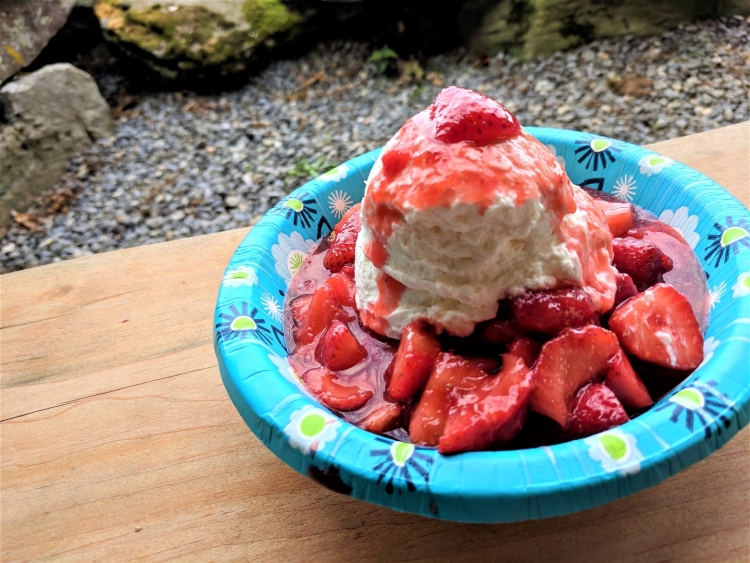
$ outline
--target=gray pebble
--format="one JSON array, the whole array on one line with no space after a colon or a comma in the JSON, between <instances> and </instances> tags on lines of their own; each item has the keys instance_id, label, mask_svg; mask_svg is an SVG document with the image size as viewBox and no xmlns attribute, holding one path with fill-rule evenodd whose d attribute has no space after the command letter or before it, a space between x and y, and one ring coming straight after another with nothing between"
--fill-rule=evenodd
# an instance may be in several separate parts
<instances>
[{"instance_id":1,"label":"gray pebble","mask_svg":"<svg viewBox=\"0 0 750 563\"><path fill-rule=\"evenodd\" d=\"M379 73L375 65L365 62L370 49L354 42L321 45L300 59L275 62L239 90L208 97L179 93L156 93L143 96L134 114L119 118L115 140L99 141L74 158L57 189L69 189L77 194L68 211L49 220L47 232L31 232L18 225L12 226L0 243L2 271L12 271L90 254L250 225L287 193L330 167L384 144L408 118L431 103L440 87L430 83L403 85ZM685 26L655 38L609 38L566 52L522 63L502 53L480 68L460 51L434 58L429 63L445 83L476 89L504 103L524 125L561 127L615 137L631 143L645 144L725 126L748 120L750 93L750 18L731 18ZM619 93L609 85L614 78L647 77L654 85L637 94ZM326 79L299 93L299 85L321 71Z\"/></svg>"}]
</instances>

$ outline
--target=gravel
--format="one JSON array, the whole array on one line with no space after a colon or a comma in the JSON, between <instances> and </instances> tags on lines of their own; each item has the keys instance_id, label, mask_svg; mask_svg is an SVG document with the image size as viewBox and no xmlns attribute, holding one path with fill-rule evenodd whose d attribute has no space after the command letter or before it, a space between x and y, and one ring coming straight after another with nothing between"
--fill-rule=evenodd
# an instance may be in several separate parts
<instances>
[{"instance_id":1,"label":"gravel","mask_svg":"<svg viewBox=\"0 0 750 563\"><path fill-rule=\"evenodd\" d=\"M39 212L31 219L40 225L38 232L18 224L11 227L0 242L1 269L7 272L95 253L248 226L288 192L330 167L382 145L408 117L430 104L442 84L454 84L478 90L503 102L524 124L581 130L642 144L678 137L745 121L750 113L750 18L735 17L686 26L652 39L620 38L601 41L524 64L501 55L488 61L478 61L458 52L430 59L422 84L386 76L372 63L365 63L369 49L362 44L340 43L321 45L301 59L276 62L239 90L208 97L187 93L160 93L143 96L136 108L125 112L118 120L116 139L95 144L75 157L55 193L76 194L66 211L46 217Z\"/></svg>"}]
</instances>

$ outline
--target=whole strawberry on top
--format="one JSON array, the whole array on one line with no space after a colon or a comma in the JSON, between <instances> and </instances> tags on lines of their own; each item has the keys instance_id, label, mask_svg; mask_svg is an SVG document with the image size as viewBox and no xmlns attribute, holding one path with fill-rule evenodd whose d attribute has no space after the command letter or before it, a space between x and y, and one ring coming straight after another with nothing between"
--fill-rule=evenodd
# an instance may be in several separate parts
<instances>
[{"instance_id":1,"label":"whole strawberry on top","mask_svg":"<svg viewBox=\"0 0 750 563\"><path fill-rule=\"evenodd\" d=\"M487 96L465 89L452 86L440 91L432 107L430 118L435 124L435 136L438 140L448 143L454 143L462 141L470 141L478 145L483 145L516 136L520 130L520 125L515 117L505 108Z\"/></svg>"}]
</instances>

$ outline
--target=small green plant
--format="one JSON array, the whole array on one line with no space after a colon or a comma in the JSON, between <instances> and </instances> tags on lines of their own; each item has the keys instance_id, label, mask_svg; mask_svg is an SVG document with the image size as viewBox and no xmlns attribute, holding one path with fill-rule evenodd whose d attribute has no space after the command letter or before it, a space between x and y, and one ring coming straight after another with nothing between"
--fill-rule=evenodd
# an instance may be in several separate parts
<instances>
[{"instance_id":1,"label":"small green plant","mask_svg":"<svg viewBox=\"0 0 750 563\"><path fill-rule=\"evenodd\" d=\"M425 90L425 86L423 83L419 83L408 96L409 102L413 102L421 97Z\"/></svg>"},{"instance_id":2,"label":"small green plant","mask_svg":"<svg viewBox=\"0 0 750 563\"><path fill-rule=\"evenodd\" d=\"M384 46L383 48L373 51L366 61L376 63L381 73L384 72L393 64L397 61L399 57L398 54L387 46Z\"/></svg>"},{"instance_id":3,"label":"small green plant","mask_svg":"<svg viewBox=\"0 0 750 563\"><path fill-rule=\"evenodd\" d=\"M302 158L298 158L293 168L288 171L285 176L285 180L287 183L295 179L300 178L316 177L329 168L334 166L323 157L320 157L316 159L309 161Z\"/></svg>"},{"instance_id":4,"label":"small green plant","mask_svg":"<svg viewBox=\"0 0 750 563\"><path fill-rule=\"evenodd\" d=\"M417 60L411 60L404 63L401 68L401 77L405 80L403 81L420 83L425 76L425 71Z\"/></svg>"}]
</instances>

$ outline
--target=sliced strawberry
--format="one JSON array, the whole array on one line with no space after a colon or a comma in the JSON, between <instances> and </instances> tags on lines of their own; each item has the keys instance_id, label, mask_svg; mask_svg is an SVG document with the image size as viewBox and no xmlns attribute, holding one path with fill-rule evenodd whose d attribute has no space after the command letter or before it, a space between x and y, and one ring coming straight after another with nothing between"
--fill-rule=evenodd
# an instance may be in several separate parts
<instances>
[{"instance_id":1,"label":"sliced strawberry","mask_svg":"<svg viewBox=\"0 0 750 563\"><path fill-rule=\"evenodd\" d=\"M479 337L481 341L490 344L507 344L519 336L521 332L516 322L511 319L493 319L485 324L480 330Z\"/></svg>"},{"instance_id":2,"label":"sliced strawberry","mask_svg":"<svg viewBox=\"0 0 750 563\"><path fill-rule=\"evenodd\" d=\"M349 279L354 280L355 278L355 271L354 266L350 264L343 267L340 271L340 273L341 273L348 277Z\"/></svg>"},{"instance_id":3,"label":"sliced strawberry","mask_svg":"<svg viewBox=\"0 0 750 563\"><path fill-rule=\"evenodd\" d=\"M541 344L535 340L524 337L519 337L508 345L508 353L521 357L524 361L527 367L531 368L535 362L541 350Z\"/></svg>"},{"instance_id":4,"label":"sliced strawberry","mask_svg":"<svg viewBox=\"0 0 750 563\"><path fill-rule=\"evenodd\" d=\"M641 410L654 404L645 385L637 375L624 352L620 349L608 362L608 370L606 376L605 383L614 393L625 408L633 410Z\"/></svg>"},{"instance_id":5,"label":"sliced strawberry","mask_svg":"<svg viewBox=\"0 0 750 563\"><path fill-rule=\"evenodd\" d=\"M316 358L321 365L333 371L340 371L348 369L359 363L367 357L367 351L357 340L346 325L338 320L333 320L322 337L316 349Z\"/></svg>"},{"instance_id":6,"label":"sliced strawberry","mask_svg":"<svg viewBox=\"0 0 750 563\"><path fill-rule=\"evenodd\" d=\"M475 333L482 342L489 344L495 344L499 345L506 344L518 337L523 335L523 332L511 315L510 310L510 305L508 300L504 300L499 303L498 313L495 318L480 324L476 328Z\"/></svg>"},{"instance_id":7,"label":"sliced strawberry","mask_svg":"<svg viewBox=\"0 0 750 563\"><path fill-rule=\"evenodd\" d=\"M642 239L650 233L659 232L664 233L671 236L686 245L688 244L684 238L681 231L661 221L652 221L643 225L633 228L628 231L627 236L638 239Z\"/></svg>"},{"instance_id":8,"label":"sliced strawberry","mask_svg":"<svg viewBox=\"0 0 750 563\"><path fill-rule=\"evenodd\" d=\"M434 362L441 350L440 344L435 337L433 328L429 325L418 321L414 321L406 326L402 332L401 338L398 349L392 361L390 380L388 384L388 395L397 400L407 399L423 388L431 373Z\"/></svg>"},{"instance_id":9,"label":"sliced strawberry","mask_svg":"<svg viewBox=\"0 0 750 563\"><path fill-rule=\"evenodd\" d=\"M664 274L664 282L672 286L687 298L693 309L702 331L706 330L711 307L705 269L689 244L681 242L681 240L665 232L645 232L644 239L656 245L667 255L671 258L673 265L672 270Z\"/></svg>"},{"instance_id":10,"label":"sliced strawberry","mask_svg":"<svg viewBox=\"0 0 750 563\"><path fill-rule=\"evenodd\" d=\"M596 317L594 308L591 299L585 291L579 288L564 288L552 290L528 291L511 300L511 310L516 323L524 330L552 335L556 335L565 328L585 326L594 322Z\"/></svg>"},{"instance_id":11,"label":"sliced strawberry","mask_svg":"<svg viewBox=\"0 0 750 563\"><path fill-rule=\"evenodd\" d=\"M310 303L312 299L312 294L308 294L296 298L290 302L289 307L290 312L293 323L296 327L304 324L308 313Z\"/></svg>"},{"instance_id":12,"label":"sliced strawberry","mask_svg":"<svg viewBox=\"0 0 750 563\"><path fill-rule=\"evenodd\" d=\"M357 424L363 429L376 434L381 434L399 427L404 406L400 403L386 403L378 407Z\"/></svg>"},{"instance_id":13,"label":"sliced strawberry","mask_svg":"<svg viewBox=\"0 0 750 563\"><path fill-rule=\"evenodd\" d=\"M332 272L339 272L345 265L354 263L356 241L362 225L361 218L361 214L353 206L341 221L335 228L333 234L333 239L324 257L323 264L325 268Z\"/></svg>"},{"instance_id":14,"label":"sliced strawberry","mask_svg":"<svg viewBox=\"0 0 750 563\"><path fill-rule=\"evenodd\" d=\"M618 202L608 201L601 199L594 199L595 203L601 210L604 214L609 229L613 237L619 237L625 235L634 224L632 204L625 202Z\"/></svg>"},{"instance_id":15,"label":"sliced strawberry","mask_svg":"<svg viewBox=\"0 0 750 563\"><path fill-rule=\"evenodd\" d=\"M439 440L438 451L444 454L485 449L494 443L507 441L513 438L522 427L534 386L534 374L525 364L522 358L509 354L503 354L503 369L497 375L480 379L476 387L463 392L460 387L453 388L452 397L452 405Z\"/></svg>"},{"instance_id":16,"label":"sliced strawberry","mask_svg":"<svg viewBox=\"0 0 750 563\"><path fill-rule=\"evenodd\" d=\"M646 240L625 237L612 239L612 246L614 254L613 264L619 272L629 274L639 292L663 280L662 275L673 268L672 260L656 245Z\"/></svg>"},{"instance_id":17,"label":"sliced strawberry","mask_svg":"<svg viewBox=\"0 0 750 563\"><path fill-rule=\"evenodd\" d=\"M335 225L333 230L334 234L338 234L349 221L352 216L360 214L361 208L361 202L358 202L351 207L341 218L337 224Z\"/></svg>"},{"instance_id":18,"label":"sliced strawberry","mask_svg":"<svg viewBox=\"0 0 750 563\"><path fill-rule=\"evenodd\" d=\"M620 273L616 273L616 293L613 308L615 308L621 303L629 298L638 294L638 291L630 276L628 274Z\"/></svg>"},{"instance_id":19,"label":"sliced strawberry","mask_svg":"<svg viewBox=\"0 0 750 563\"><path fill-rule=\"evenodd\" d=\"M320 401L325 406L335 411L344 412L357 410L361 408L371 399L373 394L371 390L362 388L358 386L347 386L342 384L338 376L323 368L314 368L304 373L302 378L307 387Z\"/></svg>"},{"instance_id":20,"label":"sliced strawberry","mask_svg":"<svg viewBox=\"0 0 750 563\"><path fill-rule=\"evenodd\" d=\"M520 132L519 122L509 111L496 101L479 93L459 87L451 86L440 91L432 107L430 118L435 124L435 138L446 143L454 143L462 141L471 141L478 145L484 145L515 136Z\"/></svg>"},{"instance_id":21,"label":"sliced strawberry","mask_svg":"<svg viewBox=\"0 0 750 563\"><path fill-rule=\"evenodd\" d=\"M323 283L316 289L311 298L308 307L307 315L304 323L300 327L297 333L296 343L298 346L311 343L317 335L327 328L333 319L346 320L350 318L340 305L336 297L334 289L328 283Z\"/></svg>"},{"instance_id":22,"label":"sliced strawberry","mask_svg":"<svg viewBox=\"0 0 750 563\"><path fill-rule=\"evenodd\" d=\"M473 365L488 374L493 374L501 368L502 364L499 358L487 356L465 356L466 360Z\"/></svg>"},{"instance_id":23,"label":"sliced strawberry","mask_svg":"<svg viewBox=\"0 0 750 563\"><path fill-rule=\"evenodd\" d=\"M571 436L583 437L599 433L627 422L629 418L620 402L612 391L604 385L599 383L591 383L580 390L576 394L567 431Z\"/></svg>"},{"instance_id":24,"label":"sliced strawberry","mask_svg":"<svg viewBox=\"0 0 750 563\"><path fill-rule=\"evenodd\" d=\"M332 287L339 303L344 306L355 307L355 296L356 288L353 279L345 275L343 271L332 274L326 282L328 284Z\"/></svg>"},{"instance_id":25,"label":"sliced strawberry","mask_svg":"<svg viewBox=\"0 0 750 563\"><path fill-rule=\"evenodd\" d=\"M413 412L409 427L409 435L412 442L419 445L437 446L440 437L443 433L449 409L449 397L454 388L459 387L466 390L475 389L480 381L488 377L485 373L461 357L451 353L439 353L422 395Z\"/></svg>"},{"instance_id":26,"label":"sliced strawberry","mask_svg":"<svg viewBox=\"0 0 750 563\"><path fill-rule=\"evenodd\" d=\"M608 366L607 362L619 349L617 338L614 333L600 327L589 325L578 329L566 329L557 337L544 344L533 369L536 374L536 385L531 404L532 409L556 421L562 427L566 427L569 417L569 405L572 397L582 386L593 381L595 377L606 370Z\"/></svg>"},{"instance_id":27,"label":"sliced strawberry","mask_svg":"<svg viewBox=\"0 0 750 563\"><path fill-rule=\"evenodd\" d=\"M703 336L690 304L686 298L671 286L666 284L658 284L625 302L614 311L609 321L610 329L616 334L624 350L642 360L675 370L693 370L703 361Z\"/></svg>"}]
</instances>

